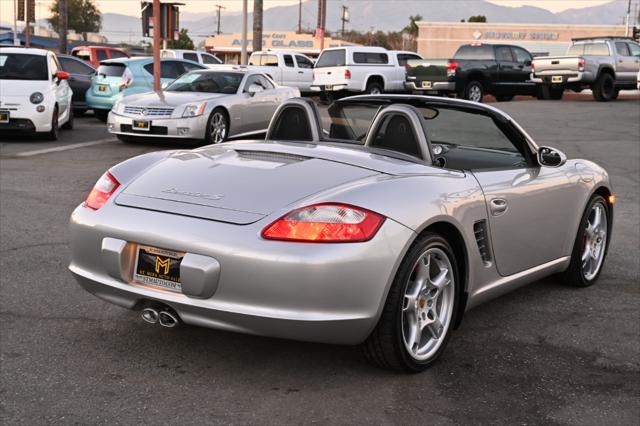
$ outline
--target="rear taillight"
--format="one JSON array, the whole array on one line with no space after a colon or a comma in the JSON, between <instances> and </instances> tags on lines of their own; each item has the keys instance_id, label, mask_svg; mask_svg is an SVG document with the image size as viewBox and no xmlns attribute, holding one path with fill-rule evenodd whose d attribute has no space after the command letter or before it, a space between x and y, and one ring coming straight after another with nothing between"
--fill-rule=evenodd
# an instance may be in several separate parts
<instances>
[{"instance_id":1,"label":"rear taillight","mask_svg":"<svg viewBox=\"0 0 640 426\"><path fill-rule=\"evenodd\" d=\"M361 242L371 240L385 220L384 216L364 209L348 205L330 203L313 205L294 210L266 227L262 232L263 238L273 240L334 243Z\"/></svg>"},{"instance_id":2,"label":"rear taillight","mask_svg":"<svg viewBox=\"0 0 640 426\"><path fill-rule=\"evenodd\" d=\"M405 73L408 73L409 67L408 63L405 63L404 67L405 71Z\"/></svg>"},{"instance_id":3,"label":"rear taillight","mask_svg":"<svg viewBox=\"0 0 640 426\"><path fill-rule=\"evenodd\" d=\"M85 205L93 210L97 210L103 206L120 185L120 184L116 178L108 172L105 172L99 179L91 191L86 198Z\"/></svg>"},{"instance_id":4,"label":"rear taillight","mask_svg":"<svg viewBox=\"0 0 640 426\"><path fill-rule=\"evenodd\" d=\"M345 69L344 76L345 79L351 79L351 73L349 69Z\"/></svg>"},{"instance_id":5,"label":"rear taillight","mask_svg":"<svg viewBox=\"0 0 640 426\"><path fill-rule=\"evenodd\" d=\"M533 72L535 72L535 62L531 62L531 66L530 64L531 70Z\"/></svg>"},{"instance_id":6,"label":"rear taillight","mask_svg":"<svg viewBox=\"0 0 640 426\"><path fill-rule=\"evenodd\" d=\"M578 62L578 69L580 72L584 71L585 67L585 60L582 58L580 58Z\"/></svg>"},{"instance_id":7,"label":"rear taillight","mask_svg":"<svg viewBox=\"0 0 640 426\"><path fill-rule=\"evenodd\" d=\"M460 64L454 61L449 61L447 65L447 75L448 77L452 77L455 76L457 70Z\"/></svg>"}]
</instances>

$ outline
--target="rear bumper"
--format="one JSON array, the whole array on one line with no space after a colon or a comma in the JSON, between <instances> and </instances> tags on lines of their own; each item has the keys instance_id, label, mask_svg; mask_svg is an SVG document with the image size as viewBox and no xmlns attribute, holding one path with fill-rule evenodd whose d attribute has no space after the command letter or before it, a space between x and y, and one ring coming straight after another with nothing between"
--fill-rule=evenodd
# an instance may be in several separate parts
<instances>
[{"instance_id":1,"label":"rear bumper","mask_svg":"<svg viewBox=\"0 0 640 426\"><path fill-rule=\"evenodd\" d=\"M204 115L199 117L189 118L151 118L151 127L150 131L135 131L132 127L133 120L140 119L149 119L144 117L123 116L110 111L107 122L108 131L113 134L142 137L161 138L196 139L204 140L207 124L207 117Z\"/></svg>"},{"instance_id":2,"label":"rear bumper","mask_svg":"<svg viewBox=\"0 0 640 426\"><path fill-rule=\"evenodd\" d=\"M346 84L338 84L334 85L311 85L309 89L313 92L333 92L346 90L350 90L348 85Z\"/></svg>"},{"instance_id":3,"label":"rear bumper","mask_svg":"<svg viewBox=\"0 0 640 426\"><path fill-rule=\"evenodd\" d=\"M594 77L592 73L588 71L580 72L576 71L563 70L559 71L545 71L531 74L531 81L537 84L564 84L581 83L588 84L594 82ZM561 81L554 81L554 77L563 79Z\"/></svg>"},{"instance_id":4,"label":"rear bumper","mask_svg":"<svg viewBox=\"0 0 640 426\"><path fill-rule=\"evenodd\" d=\"M404 82L405 89L411 91L420 91L429 93L430 92L456 92L456 82L432 82L431 88L429 89L416 85L416 83L412 81Z\"/></svg>"},{"instance_id":5,"label":"rear bumper","mask_svg":"<svg viewBox=\"0 0 640 426\"><path fill-rule=\"evenodd\" d=\"M118 94L111 96L97 96L93 94L92 89L89 89L86 93L85 97L85 101L88 108L92 109L105 110L111 110L112 106L114 105L115 101L122 96Z\"/></svg>"},{"instance_id":6,"label":"rear bumper","mask_svg":"<svg viewBox=\"0 0 640 426\"><path fill-rule=\"evenodd\" d=\"M145 210L126 208L109 203L96 212L80 206L72 214L70 225L72 258L69 269L83 288L98 297L125 308L134 309L146 301L161 302L173 308L186 323L231 331L308 341L345 344L357 344L366 339L378 320L389 287L401 258L411 240L413 231L387 218L375 238L365 243L343 244L305 244L263 240L259 231L277 216L267 217L251 225L235 225ZM131 257L138 243L180 251L215 260L219 273L216 280L203 281L205 289L197 297L130 283L133 267ZM123 256L119 257L105 249L104 239L124 242ZM182 269L183 289L198 287L191 284Z\"/></svg>"}]
</instances>

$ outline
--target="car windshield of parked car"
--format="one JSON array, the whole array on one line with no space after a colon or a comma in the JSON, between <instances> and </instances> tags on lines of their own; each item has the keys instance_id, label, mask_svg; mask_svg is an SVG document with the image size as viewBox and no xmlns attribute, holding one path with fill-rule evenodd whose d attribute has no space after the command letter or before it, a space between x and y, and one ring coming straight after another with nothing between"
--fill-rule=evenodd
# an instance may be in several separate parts
<instances>
[{"instance_id":1,"label":"car windshield of parked car","mask_svg":"<svg viewBox=\"0 0 640 426\"><path fill-rule=\"evenodd\" d=\"M319 58L315 65L315 68L341 66L345 65L345 49L337 49L335 50L327 50L322 53Z\"/></svg>"},{"instance_id":2,"label":"car windshield of parked car","mask_svg":"<svg viewBox=\"0 0 640 426\"><path fill-rule=\"evenodd\" d=\"M0 80L36 80L40 81L48 79L47 65L46 56L42 55L36 55L12 53L0 53Z\"/></svg>"},{"instance_id":3,"label":"car windshield of parked car","mask_svg":"<svg viewBox=\"0 0 640 426\"><path fill-rule=\"evenodd\" d=\"M235 94L238 90L244 74L235 72L193 72L184 75L172 83L166 90L176 92L195 92L214 93Z\"/></svg>"},{"instance_id":4,"label":"car windshield of parked car","mask_svg":"<svg viewBox=\"0 0 640 426\"><path fill-rule=\"evenodd\" d=\"M107 77L120 77L124 74L126 67L124 64L103 64L99 66L97 71L97 75Z\"/></svg>"}]
</instances>

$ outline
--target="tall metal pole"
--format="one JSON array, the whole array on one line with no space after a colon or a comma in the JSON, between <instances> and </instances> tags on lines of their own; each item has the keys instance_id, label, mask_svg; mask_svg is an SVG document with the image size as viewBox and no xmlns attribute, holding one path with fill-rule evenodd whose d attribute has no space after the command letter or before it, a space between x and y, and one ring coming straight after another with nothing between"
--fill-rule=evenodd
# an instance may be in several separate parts
<instances>
[{"instance_id":1,"label":"tall metal pole","mask_svg":"<svg viewBox=\"0 0 640 426\"><path fill-rule=\"evenodd\" d=\"M326 0L318 0L318 12L316 33L315 38L319 40L320 46L320 50L323 50L324 46L324 35L326 20L325 16L326 12Z\"/></svg>"},{"instance_id":2,"label":"tall metal pole","mask_svg":"<svg viewBox=\"0 0 640 426\"><path fill-rule=\"evenodd\" d=\"M221 17L221 9L226 9L226 7L219 5L215 5L215 6L217 9L217 32L216 30L217 35L220 35Z\"/></svg>"},{"instance_id":3,"label":"tall metal pole","mask_svg":"<svg viewBox=\"0 0 640 426\"><path fill-rule=\"evenodd\" d=\"M298 29L297 33L300 34L302 33L302 28L301 24L302 16L302 0L299 0L298 21Z\"/></svg>"},{"instance_id":4,"label":"tall metal pole","mask_svg":"<svg viewBox=\"0 0 640 426\"><path fill-rule=\"evenodd\" d=\"M20 44L18 37L17 17L18 13L18 2L22 0L15 0L14 3L14 45L19 46Z\"/></svg>"},{"instance_id":5,"label":"tall metal pole","mask_svg":"<svg viewBox=\"0 0 640 426\"><path fill-rule=\"evenodd\" d=\"M161 33L161 21L160 17L161 11L160 0L153 0L153 38L154 80L154 91L161 91L160 66L160 55Z\"/></svg>"},{"instance_id":6,"label":"tall metal pole","mask_svg":"<svg viewBox=\"0 0 640 426\"><path fill-rule=\"evenodd\" d=\"M247 0L243 0L242 11L242 35L241 58L241 64L246 66L247 62Z\"/></svg>"},{"instance_id":7,"label":"tall metal pole","mask_svg":"<svg viewBox=\"0 0 640 426\"><path fill-rule=\"evenodd\" d=\"M322 2L322 27L321 25L322 31L322 36L320 44L320 49L323 50L324 48L324 43L326 27L326 12L327 4L326 0L321 0Z\"/></svg>"},{"instance_id":8,"label":"tall metal pole","mask_svg":"<svg viewBox=\"0 0 640 426\"><path fill-rule=\"evenodd\" d=\"M60 53L65 54L67 53L67 43L68 21L68 17L67 0L59 0L59 49Z\"/></svg>"},{"instance_id":9,"label":"tall metal pole","mask_svg":"<svg viewBox=\"0 0 640 426\"><path fill-rule=\"evenodd\" d=\"M630 18L631 4L631 0L628 0L628 4L625 22L625 37L629 37Z\"/></svg>"},{"instance_id":10,"label":"tall metal pole","mask_svg":"<svg viewBox=\"0 0 640 426\"><path fill-rule=\"evenodd\" d=\"M29 19L30 21L29 10L29 2L28 0L24 0L25 8L25 21L26 25L25 30L25 47L28 48L30 47L30 39L31 33L30 28L30 24Z\"/></svg>"},{"instance_id":11,"label":"tall metal pole","mask_svg":"<svg viewBox=\"0 0 640 426\"><path fill-rule=\"evenodd\" d=\"M262 40L263 18L263 0L254 0L253 19L252 44L252 51L255 52L262 50Z\"/></svg>"}]
</instances>

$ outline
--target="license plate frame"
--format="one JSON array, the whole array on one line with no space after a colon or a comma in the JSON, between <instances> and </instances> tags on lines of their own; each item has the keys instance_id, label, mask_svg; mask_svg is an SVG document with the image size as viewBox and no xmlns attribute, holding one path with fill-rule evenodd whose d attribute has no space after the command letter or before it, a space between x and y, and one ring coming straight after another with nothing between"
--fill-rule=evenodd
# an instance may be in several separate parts
<instances>
[{"instance_id":1,"label":"license plate frame","mask_svg":"<svg viewBox=\"0 0 640 426\"><path fill-rule=\"evenodd\" d=\"M552 76L551 78L551 82L554 83L562 83L563 81L563 77L561 76Z\"/></svg>"},{"instance_id":2,"label":"license plate frame","mask_svg":"<svg viewBox=\"0 0 640 426\"><path fill-rule=\"evenodd\" d=\"M182 293L182 286L180 274L180 265L186 253L144 245L138 245L136 248L136 255L132 277L134 283L174 292L178 293Z\"/></svg>"},{"instance_id":3,"label":"license plate frame","mask_svg":"<svg viewBox=\"0 0 640 426\"><path fill-rule=\"evenodd\" d=\"M421 86L424 89L432 89L433 85L431 81L422 81Z\"/></svg>"},{"instance_id":4,"label":"license plate frame","mask_svg":"<svg viewBox=\"0 0 640 426\"><path fill-rule=\"evenodd\" d=\"M151 128L151 120L135 119L133 120L132 121L132 129L135 131L140 131L149 132Z\"/></svg>"},{"instance_id":5,"label":"license plate frame","mask_svg":"<svg viewBox=\"0 0 640 426\"><path fill-rule=\"evenodd\" d=\"M325 91L333 91L333 85L325 85L324 87Z\"/></svg>"},{"instance_id":6,"label":"license plate frame","mask_svg":"<svg viewBox=\"0 0 640 426\"><path fill-rule=\"evenodd\" d=\"M10 111L4 110L5 111L0 111L0 123L5 124L9 123L10 121Z\"/></svg>"},{"instance_id":7,"label":"license plate frame","mask_svg":"<svg viewBox=\"0 0 640 426\"><path fill-rule=\"evenodd\" d=\"M103 84L99 84L98 87L98 92L103 93L105 93L107 91L108 85Z\"/></svg>"}]
</instances>

